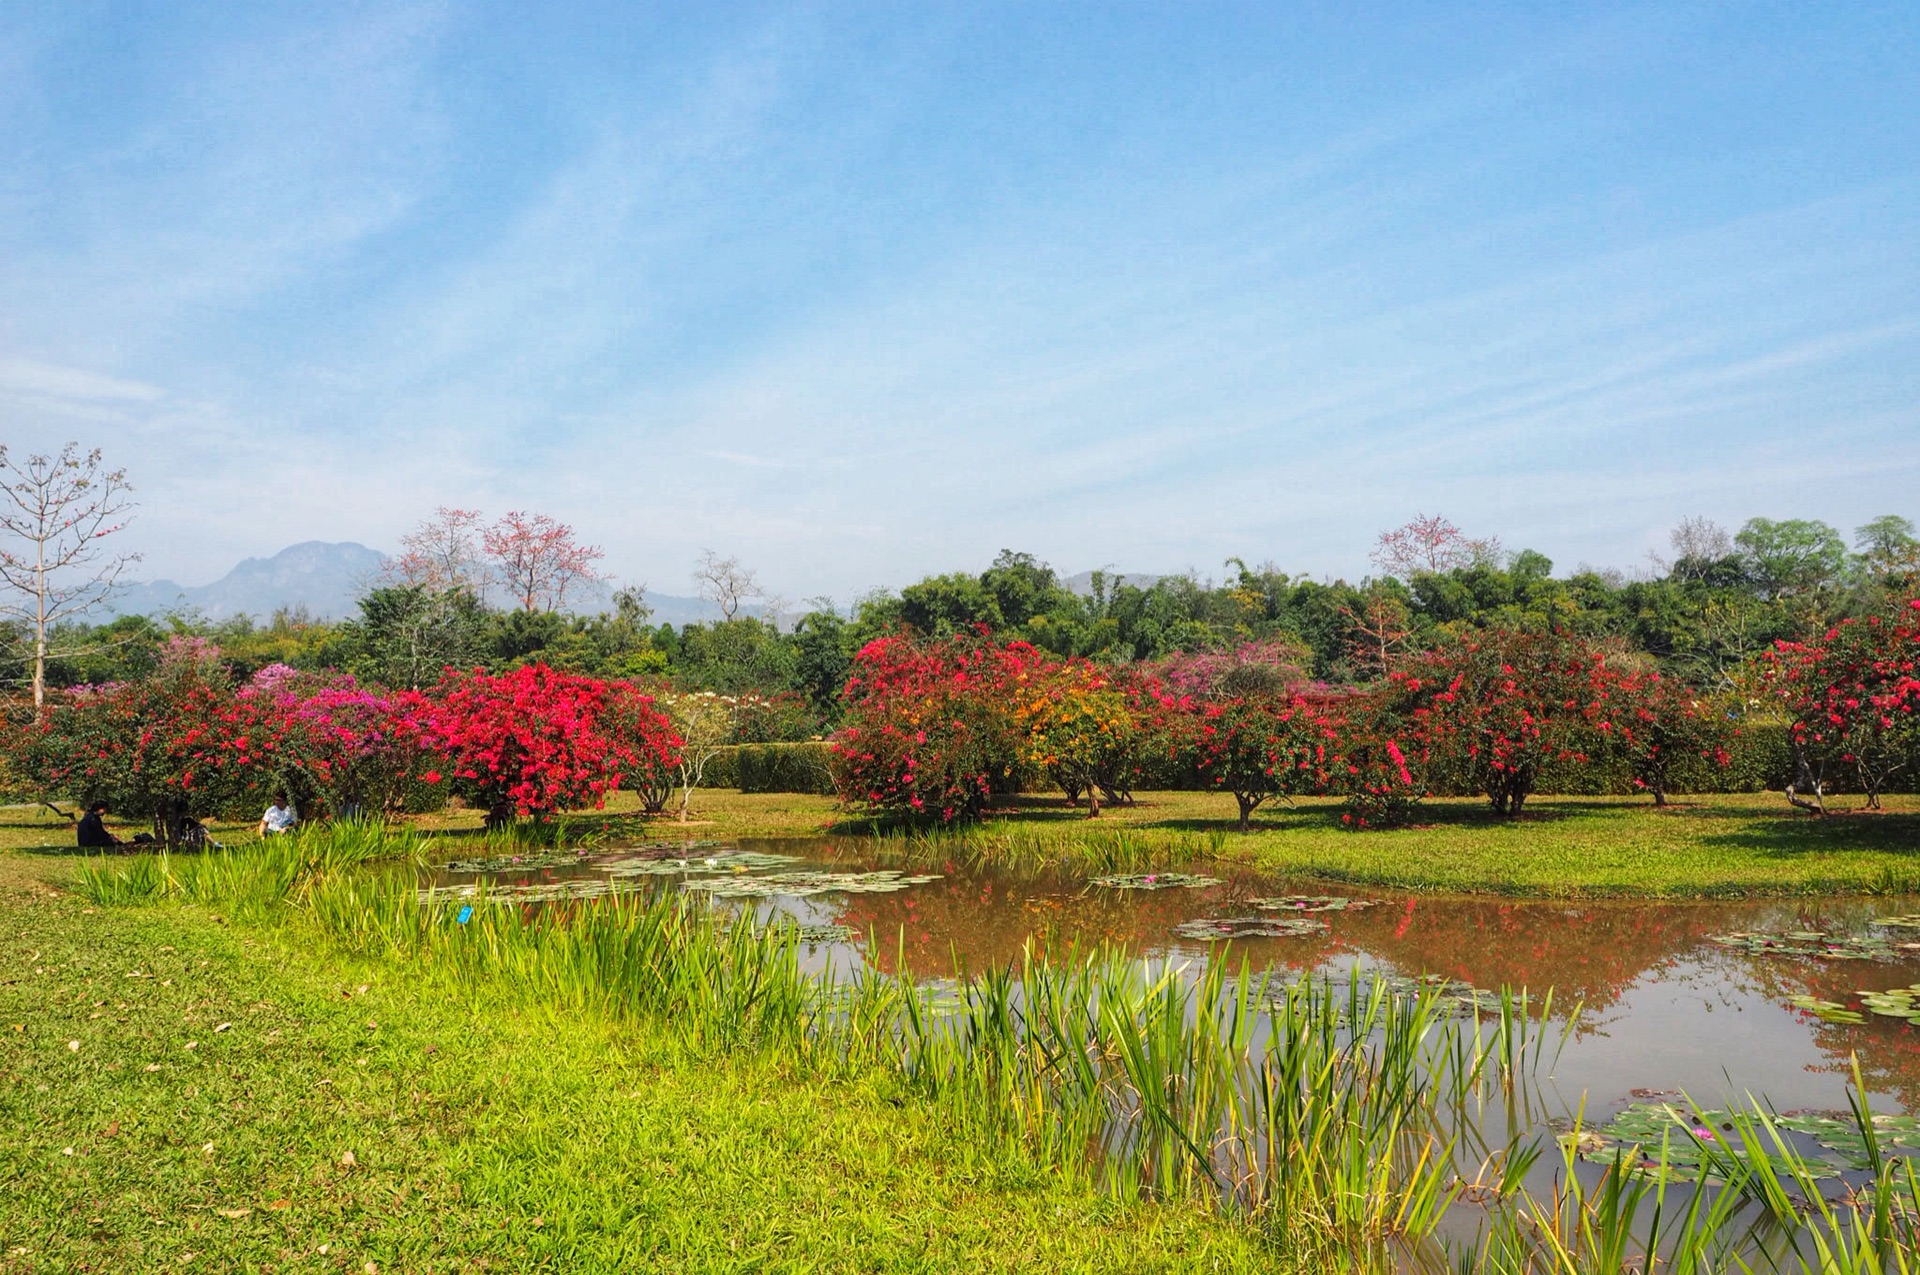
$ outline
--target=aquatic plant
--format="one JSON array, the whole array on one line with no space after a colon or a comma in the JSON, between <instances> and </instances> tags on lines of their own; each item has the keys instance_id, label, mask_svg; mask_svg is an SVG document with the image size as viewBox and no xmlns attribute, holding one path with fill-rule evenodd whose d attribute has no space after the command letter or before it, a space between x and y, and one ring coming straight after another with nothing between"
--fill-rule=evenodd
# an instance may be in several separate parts
<instances>
[{"instance_id":1,"label":"aquatic plant","mask_svg":"<svg viewBox=\"0 0 1920 1275\"><path fill-rule=\"evenodd\" d=\"M1174 872L1115 874L1091 879L1089 885L1107 888L1131 890L1157 890L1174 888L1201 889L1221 885L1224 881L1212 877Z\"/></svg>"},{"instance_id":2,"label":"aquatic plant","mask_svg":"<svg viewBox=\"0 0 1920 1275\"><path fill-rule=\"evenodd\" d=\"M1342 911L1358 911L1375 906L1378 900L1358 900L1334 896L1287 895L1283 896L1249 898L1248 903L1261 909L1309 914Z\"/></svg>"},{"instance_id":3,"label":"aquatic plant","mask_svg":"<svg viewBox=\"0 0 1920 1275\"><path fill-rule=\"evenodd\" d=\"M1180 937L1209 941L1265 937L1287 937L1316 936L1328 932L1327 923L1305 919L1252 916L1251 917L1203 918L1186 921L1172 927L1172 933Z\"/></svg>"},{"instance_id":4,"label":"aquatic plant","mask_svg":"<svg viewBox=\"0 0 1920 1275\"><path fill-rule=\"evenodd\" d=\"M1707 936L1714 943L1755 955L1801 957L1830 961L1843 960L1889 960L1894 954L1891 942L1879 936L1844 938L1823 931L1807 930L1781 933L1753 932L1732 932Z\"/></svg>"}]
</instances>

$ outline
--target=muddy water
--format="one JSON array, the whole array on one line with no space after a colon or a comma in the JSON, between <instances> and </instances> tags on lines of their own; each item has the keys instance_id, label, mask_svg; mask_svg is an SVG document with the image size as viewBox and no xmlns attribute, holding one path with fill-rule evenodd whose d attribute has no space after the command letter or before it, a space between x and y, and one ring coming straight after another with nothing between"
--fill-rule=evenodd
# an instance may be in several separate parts
<instances>
[{"instance_id":1,"label":"muddy water","mask_svg":"<svg viewBox=\"0 0 1920 1275\"><path fill-rule=\"evenodd\" d=\"M1032 940L1055 954L1120 944L1136 955L1241 964L1283 975L1371 968L1408 976L1436 974L1485 988L1553 989L1556 1007L1582 1006L1574 1030L1545 1082L1549 1099L1601 1118L1632 1100L1632 1090L1682 1090L1702 1104L1758 1098L1780 1110L1844 1108L1851 1055L1857 1055L1877 1108L1920 1112L1920 1024L1872 1016L1861 1025L1827 1023L1788 1004L1798 994L1851 1003L1859 992L1920 983L1920 951L1881 961L1826 961L1750 954L1714 943L1710 936L1735 931L1825 931L1844 936L1869 936L1874 917L1920 913L1920 898L1791 899L1751 901L1523 901L1407 893L1256 876L1239 869L1188 867L1224 880L1205 889L1119 890L1060 873L1012 873L957 862L900 864L858 840L740 842L737 849L799 856L783 868L843 872L898 868L939 879L888 893L826 893L731 903L812 923L845 925L862 939L810 946L809 962L843 969L862 962L931 979L1008 963ZM1340 895L1377 901L1369 909L1321 914L1329 930L1312 936L1204 942L1177 937L1173 927L1194 919L1259 915L1247 899L1288 893ZM574 864L492 874L500 885L592 881L616 853ZM473 881L472 874L439 873L441 885ZM649 887L675 887L677 877L651 877Z\"/></svg>"}]
</instances>

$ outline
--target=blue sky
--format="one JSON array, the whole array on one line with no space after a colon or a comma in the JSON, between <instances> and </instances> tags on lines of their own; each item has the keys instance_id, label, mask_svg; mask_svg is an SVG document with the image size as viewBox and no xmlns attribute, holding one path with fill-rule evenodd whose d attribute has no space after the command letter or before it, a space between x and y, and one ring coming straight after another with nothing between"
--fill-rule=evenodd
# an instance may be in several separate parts
<instances>
[{"instance_id":1,"label":"blue sky","mask_svg":"<svg viewBox=\"0 0 1920 1275\"><path fill-rule=\"evenodd\" d=\"M602 545L620 577L679 594L702 547L738 555L787 598L840 597L1028 549L1061 568L1215 572L1229 553L1304 573L1360 575L1375 533L1424 510L1557 560L1634 567L1680 517L1820 517L1848 529L1881 512L1920 513L1920 5L1582 5L512 4L114 5L62 0L0 10L0 439L29 449L82 439L129 467L144 506L132 532L152 574L194 583L299 539L355 539L384 549L437 503L546 510Z\"/></svg>"}]
</instances>

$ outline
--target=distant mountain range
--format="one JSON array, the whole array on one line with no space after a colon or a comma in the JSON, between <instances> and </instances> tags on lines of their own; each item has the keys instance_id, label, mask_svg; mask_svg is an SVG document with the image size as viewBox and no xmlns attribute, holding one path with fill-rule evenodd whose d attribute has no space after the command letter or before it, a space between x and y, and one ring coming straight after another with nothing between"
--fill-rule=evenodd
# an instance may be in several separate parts
<instances>
[{"instance_id":1,"label":"distant mountain range","mask_svg":"<svg viewBox=\"0 0 1920 1275\"><path fill-rule=\"evenodd\" d=\"M291 546L268 558L247 558L214 583L189 587L164 579L123 588L110 605L111 615L158 615L186 611L197 612L213 622L245 615L264 623L277 611L303 609L314 620L339 620L358 614L357 600L378 583L387 556L360 543L311 541ZM647 592L646 599L653 612L652 622L678 626L720 619L718 606L704 598ZM603 586L586 589L570 599L571 609L588 614L610 607L612 590ZM1136 573L1107 573L1109 590L1123 583L1149 589L1161 576ZM1063 586L1084 596L1092 593L1092 571L1084 571L1062 579ZM756 615L759 609L748 605L743 612Z\"/></svg>"},{"instance_id":2,"label":"distant mountain range","mask_svg":"<svg viewBox=\"0 0 1920 1275\"><path fill-rule=\"evenodd\" d=\"M358 614L357 600L378 583L387 556L360 543L310 541L291 546L268 558L248 558L212 584L188 586L165 579L128 586L119 592L107 608L111 615L157 615L192 610L216 622L244 615L264 623L277 611L303 609L315 620L339 620ZM646 600L653 610L652 623L683 624L720 619L719 607L704 598L649 593ZM612 590L602 587L583 591L570 599L571 609L591 613L610 606Z\"/></svg>"},{"instance_id":3,"label":"distant mountain range","mask_svg":"<svg viewBox=\"0 0 1920 1275\"><path fill-rule=\"evenodd\" d=\"M1165 577L1153 574L1137 573L1124 573L1107 571L1105 583L1109 593L1123 585L1146 590ZM1060 580L1061 585L1073 593L1083 596L1091 596L1093 572L1089 570L1080 572Z\"/></svg>"},{"instance_id":4,"label":"distant mountain range","mask_svg":"<svg viewBox=\"0 0 1920 1275\"><path fill-rule=\"evenodd\" d=\"M246 558L215 583L188 587L166 579L134 585L121 591L110 604L114 615L156 615L179 611L197 611L215 622L246 614L264 622L277 610L303 607L316 619L344 618L357 612L356 600L375 582L387 556L355 542L332 543L312 541L291 546L268 558Z\"/></svg>"}]
</instances>

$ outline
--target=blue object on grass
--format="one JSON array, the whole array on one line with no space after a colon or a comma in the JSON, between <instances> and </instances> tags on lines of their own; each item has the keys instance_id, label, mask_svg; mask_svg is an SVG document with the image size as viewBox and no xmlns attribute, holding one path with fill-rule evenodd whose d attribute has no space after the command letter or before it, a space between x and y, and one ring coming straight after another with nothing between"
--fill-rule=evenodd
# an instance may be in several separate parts
<instances>
[{"instance_id":1,"label":"blue object on grass","mask_svg":"<svg viewBox=\"0 0 1920 1275\"><path fill-rule=\"evenodd\" d=\"M456 917L458 923L463 924L470 922L473 911L471 905L463 905Z\"/></svg>"}]
</instances>

